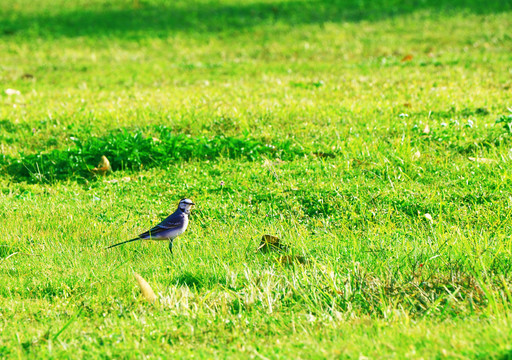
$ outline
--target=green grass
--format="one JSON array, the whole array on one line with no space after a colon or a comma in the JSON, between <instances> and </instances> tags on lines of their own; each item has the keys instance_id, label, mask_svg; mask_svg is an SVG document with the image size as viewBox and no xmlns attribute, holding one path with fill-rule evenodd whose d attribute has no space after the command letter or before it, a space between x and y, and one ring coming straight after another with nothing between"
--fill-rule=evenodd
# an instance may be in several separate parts
<instances>
[{"instance_id":1,"label":"green grass","mask_svg":"<svg viewBox=\"0 0 512 360\"><path fill-rule=\"evenodd\" d=\"M171 357L246 358L512 358L512 92L512 38L510 34L512 2L495 0L265 1L82 1L16 0L0 4L0 230L0 358L167 358ZM188 196L197 204L188 231L175 242L174 256L163 243L132 243L105 252L103 247L135 236L173 211L179 199ZM307 258L307 264L282 264L277 255L255 252L262 234L278 235L293 254ZM160 296L158 302L150 305L141 296L132 272L140 273ZM104 154L108 157L115 171L106 177L96 177L90 172ZM7 95L5 89L17 89L21 94Z\"/></svg>"}]
</instances>

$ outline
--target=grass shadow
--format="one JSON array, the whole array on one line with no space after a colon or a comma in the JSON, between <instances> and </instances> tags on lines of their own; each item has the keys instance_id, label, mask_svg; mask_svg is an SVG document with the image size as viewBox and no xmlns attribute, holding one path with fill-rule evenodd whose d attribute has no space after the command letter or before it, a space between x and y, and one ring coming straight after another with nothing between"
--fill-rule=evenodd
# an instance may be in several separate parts
<instances>
[{"instance_id":1,"label":"grass shadow","mask_svg":"<svg viewBox=\"0 0 512 360\"><path fill-rule=\"evenodd\" d=\"M220 158L242 159L252 161L264 157L291 159L304 155L302 147L287 140L269 144L248 135L237 137L216 136L212 137L201 136L193 137L182 134L172 134L169 129L164 126L157 126L150 132L159 138L148 136L143 130L135 130L131 131L124 129L110 133L102 137L92 137L82 141L78 139L74 140L76 146L33 154L20 154L19 159L6 156L0 157L0 168L16 182L26 181L30 183L49 183L59 180L88 178L92 176L91 169L96 166L102 155L108 158L113 170L139 170L143 168L166 168L172 163L194 159L207 160L213 160Z\"/></svg>"},{"instance_id":2,"label":"grass shadow","mask_svg":"<svg viewBox=\"0 0 512 360\"><path fill-rule=\"evenodd\" d=\"M17 34L48 38L87 36L130 38L151 37L165 37L177 32L198 33L238 32L261 25L272 25L279 23L291 25L312 24L322 24L328 22L356 22L364 20L375 21L399 15L409 14L417 10L429 10L437 12L463 11L480 14L496 13L512 10L512 4L506 1L490 0L485 2L474 0L406 0L326 0L306 1L244 2L223 4L216 1L190 2L182 1L170 2L156 0L143 2L136 6L132 2L114 3L108 2L78 7L49 8L25 13L12 10L0 10L0 35L7 36Z\"/></svg>"}]
</instances>

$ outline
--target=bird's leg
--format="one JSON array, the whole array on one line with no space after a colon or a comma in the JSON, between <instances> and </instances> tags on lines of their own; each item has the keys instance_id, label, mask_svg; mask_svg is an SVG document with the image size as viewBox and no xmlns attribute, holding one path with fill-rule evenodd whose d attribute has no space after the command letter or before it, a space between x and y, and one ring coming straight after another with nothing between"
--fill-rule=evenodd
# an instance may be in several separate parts
<instances>
[{"instance_id":1,"label":"bird's leg","mask_svg":"<svg viewBox=\"0 0 512 360\"><path fill-rule=\"evenodd\" d=\"M172 250L173 242L174 241L170 240L169 245L169 249L172 255L173 251Z\"/></svg>"}]
</instances>

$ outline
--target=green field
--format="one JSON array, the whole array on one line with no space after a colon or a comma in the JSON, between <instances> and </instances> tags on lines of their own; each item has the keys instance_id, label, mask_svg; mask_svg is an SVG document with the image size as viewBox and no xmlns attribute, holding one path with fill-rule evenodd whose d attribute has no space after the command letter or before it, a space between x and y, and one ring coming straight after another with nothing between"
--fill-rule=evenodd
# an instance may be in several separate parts
<instances>
[{"instance_id":1,"label":"green field","mask_svg":"<svg viewBox=\"0 0 512 360\"><path fill-rule=\"evenodd\" d=\"M0 3L0 300L0 358L255 358L259 359L386 358L512 358L512 2L505 0L246 0L186 1L142 0L13 0ZM162 242L136 242L104 251L105 246L134 237L171 213L183 196L196 202L188 231L174 242L174 255ZM262 234L276 234L289 248L290 257L302 257L306 264L284 261L280 254L256 252ZM153 305L142 297L133 273L142 274L159 296ZM103 154L110 160L114 172L104 177L91 174Z\"/></svg>"}]
</instances>

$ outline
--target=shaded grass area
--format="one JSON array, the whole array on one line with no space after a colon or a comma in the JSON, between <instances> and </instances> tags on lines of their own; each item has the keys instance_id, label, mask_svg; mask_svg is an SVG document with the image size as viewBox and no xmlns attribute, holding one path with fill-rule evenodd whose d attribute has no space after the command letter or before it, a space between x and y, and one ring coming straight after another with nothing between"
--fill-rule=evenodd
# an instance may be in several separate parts
<instances>
[{"instance_id":1,"label":"shaded grass area","mask_svg":"<svg viewBox=\"0 0 512 360\"><path fill-rule=\"evenodd\" d=\"M83 141L72 137L75 146L64 149L56 149L46 153L24 155L19 159L3 158L5 172L13 177L16 181L49 182L71 178L90 177L91 170L103 155L108 158L112 167L118 170L126 169L131 170L156 167L167 167L173 162L195 159L210 160L220 158L233 158L251 160L264 156L291 159L298 157L304 153L300 146L293 145L288 141L275 144L266 144L247 135L241 138L218 136L212 138L187 136L182 134L174 135L165 127L160 127L151 132L159 137L148 137L140 130L131 132L126 130L112 133L104 137L92 137Z\"/></svg>"},{"instance_id":2,"label":"shaded grass area","mask_svg":"<svg viewBox=\"0 0 512 360\"><path fill-rule=\"evenodd\" d=\"M15 2L4 10L0 26L0 31L4 36L21 35L50 37L49 38L84 36L117 36L121 37L160 36L167 36L175 32L201 33L241 31L250 31L253 27L274 25L280 23L296 26L308 24L323 24L329 22L378 21L398 15L403 15L423 9L436 12L459 11L481 14L508 11L512 9L512 5L508 1L492 0L484 3L476 0L436 1L410 0L405 1L333 0L266 2L228 2L224 3L204 1L170 4L164 1L149 0L119 3L85 3L79 8L63 4L46 7L44 1L30 2L31 13L20 11L21 6L28 5L23 2Z\"/></svg>"}]
</instances>

